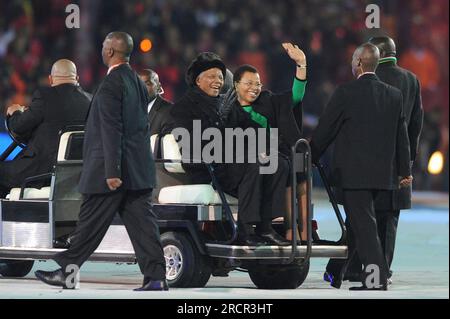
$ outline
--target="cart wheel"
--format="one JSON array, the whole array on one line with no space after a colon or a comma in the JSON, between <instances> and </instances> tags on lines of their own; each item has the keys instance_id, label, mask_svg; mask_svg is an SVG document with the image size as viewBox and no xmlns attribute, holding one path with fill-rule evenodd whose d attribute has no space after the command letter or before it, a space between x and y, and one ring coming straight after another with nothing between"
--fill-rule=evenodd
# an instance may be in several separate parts
<instances>
[{"instance_id":1,"label":"cart wheel","mask_svg":"<svg viewBox=\"0 0 450 319\"><path fill-rule=\"evenodd\" d=\"M4 260L0 260L0 274L4 277L24 277L30 272L33 267L34 263L34 261L11 260L3 259Z\"/></svg>"},{"instance_id":2,"label":"cart wheel","mask_svg":"<svg viewBox=\"0 0 450 319\"><path fill-rule=\"evenodd\" d=\"M248 269L249 275L253 283L260 289L296 289L303 283L307 276L309 271L309 261L302 265L259 265Z\"/></svg>"},{"instance_id":3,"label":"cart wheel","mask_svg":"<svg viewBox=\"0 0 450 319\"><path fill-rule=\"evenodd\" d=\"M166 263L166 277L170 287L180 287L184 288L191 287L204 287L209 280L212 270L210 258L202 255L198 252L190 237L186 234L175 232L166 232L161 235L161 239Z\"/></svg>"},{"instance_id":4,"label":"cart wheel","mask_svg":"<svg viewBox=\"0 0 450 319\"><path fill-rule=\"evenodd\" d=\"M193 277L193 279L190 284L190 287L203 287L206 285L210 278L212 272L213 264L211 257L202 255L198 252L197 253L197 264L199 265L197 269L195 269L195 273Z\"/></svg>"}]
</instances>

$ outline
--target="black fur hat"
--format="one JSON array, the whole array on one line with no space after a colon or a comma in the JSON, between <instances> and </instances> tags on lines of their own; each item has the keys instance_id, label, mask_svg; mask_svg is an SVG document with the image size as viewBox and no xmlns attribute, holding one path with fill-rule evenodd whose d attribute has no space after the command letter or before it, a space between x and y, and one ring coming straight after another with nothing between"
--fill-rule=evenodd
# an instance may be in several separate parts
<instances>
[{"instance_id":1,"label":"black fur hat","mask_svg":"<svg viewBox=\"0 0 450 319\"><path fill-rule=\"evenodd\" d=\"M192 61L187 70L185 78L187 84L191 87L196 86L196 80L199 74L203 72L212 68L219 68L222 72L224 80L226 76L226 68L219 55L211 52L202 52Z\"/></svg>"}]
</instances>

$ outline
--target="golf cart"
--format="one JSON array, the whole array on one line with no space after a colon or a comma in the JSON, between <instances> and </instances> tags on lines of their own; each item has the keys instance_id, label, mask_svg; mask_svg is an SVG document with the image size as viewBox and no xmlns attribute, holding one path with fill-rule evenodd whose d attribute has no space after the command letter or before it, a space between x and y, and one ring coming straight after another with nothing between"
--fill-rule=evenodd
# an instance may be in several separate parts
<instances>
[{"instance_id":1,"label":"golf cart","mask_svg":"<svg viewBox=\"0 0 450 319\"><path fill-rule=\"evenodd\" d=\"M343 220L321 168L319 170L327 188L328 193L342 232L341 238L337 242L321 241L317 244L317 235L313 228L313 216L311 199L312 181L311 152L307 140L299 140L292 150L293 167L292 174L292 230L306 227L308 238L306 244L298 245L295 230L291 246L246 246L236 245L238 200L222 192L211 165L205 163L211 178L211 184L191 184L181 164L181 154L174 135L152 136L150 143L156 162L159 187L153 191L154 211L157 215L166 262L166 276L171 287L204 287L211 276L228 276L229 271L238 270L246 271L255 285L263 289L295 289L303 283L308 274L310 258L347 258L346 231ZM83 127L72 127L60 131L58 154L52 172L43 175L27 178L20 188L12 188L6 199L0 199L0 275L4 277L24 277L30 272L35 261L47 261L62 248L55 248L55 240L69 235L75 229L82 197L77 190L77 183L82 166ZM132 245L123 224L117 215L100 245L88 260L93 261L123 263L136 263ZM297 225L298 206L296 175L301 172L307 175L307 191L308 205L306 225ZM10 132L15 141L0 157L3 161L14 148L22 143ZM278 219L273 222L274 229L284 234L283 221ZM40 188L35 188L36 183L41 183Z\"/></svg>"}]
</instances>

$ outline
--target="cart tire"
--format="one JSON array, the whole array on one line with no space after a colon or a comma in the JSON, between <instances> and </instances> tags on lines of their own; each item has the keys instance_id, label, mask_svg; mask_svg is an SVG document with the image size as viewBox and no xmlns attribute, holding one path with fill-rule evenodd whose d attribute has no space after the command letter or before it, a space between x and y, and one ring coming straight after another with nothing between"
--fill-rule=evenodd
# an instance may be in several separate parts
<instances>
[{"instance_id":1,"label":"cart tire","mask_svg":"<svg viewBox=\"0 0 450 319\"><path fill-rule=\"evenodd\" d=\"M190 287L204 287L210 279L213 268L213 263L211 257L202 255L201 254L197 252L197 262L199 266L198 267L195 271L193 278L193 279L190 284Z\"/></svg>"},{"instance_id":2,"label":"cart tire","mask_svg":"<svg viewBox=\"0 0 450 319\"><path fill-rule=\"evenodd\" d=\"M212 266L209 258L200 254L189 236L183 233L177 232L166 232L161 235L161 240L164 252L166 263L166 277L170 287L188 288L191 287L204 287L209 279L212 271Z\"/></svg>"},{"instance_id":3,"label":"cart tire","mask_svg":"<svg viewBox=\"0 0 450 319\"><path fill-rule=\"evenodd\" d=\"M4 260L0 260L0 274L4 277L24 277L32 270L34 263L34 261L11 260L10 260L2 259Z\"/></svg>"},{"instance_id":4,"label":"cart tire","mask_svg":"<svg viewBox=\"0 0 450 319\"><path fill-rule=\"evenodd\" d=\"M253 283L260 289L296 289L303 283L307 276L309 271L309 261L302 265L259 265L248 269L249 275Z\"/></svg>"}]
</instances>

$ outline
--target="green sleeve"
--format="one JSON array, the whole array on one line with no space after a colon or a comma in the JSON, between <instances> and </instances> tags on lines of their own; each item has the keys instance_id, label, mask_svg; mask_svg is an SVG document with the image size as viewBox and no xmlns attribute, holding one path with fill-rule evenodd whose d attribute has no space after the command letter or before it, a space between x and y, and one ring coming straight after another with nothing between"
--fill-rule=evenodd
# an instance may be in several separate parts
<instances>
[{"instance_id":1,"label":"green sleeve","mask_svg":"<svg viewBox=\"0 0 450 319\"><path fill-rule=\"evenodd\" d=\"M294 80L292 90L292 95L293 103L294 107L303 100L305 93L307 81L305 80L299 80L299 79L295 77Z\"/></svg>"}]
</instances>

